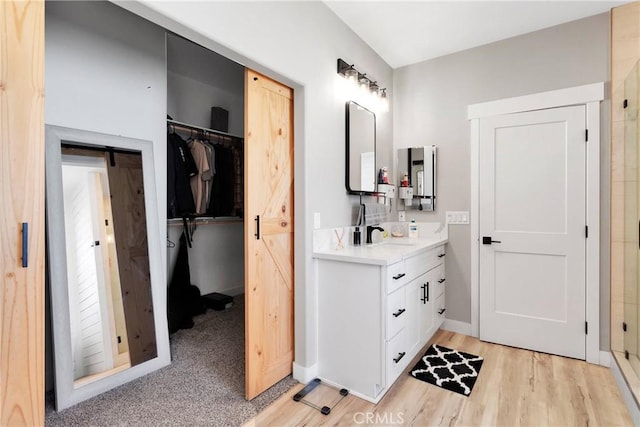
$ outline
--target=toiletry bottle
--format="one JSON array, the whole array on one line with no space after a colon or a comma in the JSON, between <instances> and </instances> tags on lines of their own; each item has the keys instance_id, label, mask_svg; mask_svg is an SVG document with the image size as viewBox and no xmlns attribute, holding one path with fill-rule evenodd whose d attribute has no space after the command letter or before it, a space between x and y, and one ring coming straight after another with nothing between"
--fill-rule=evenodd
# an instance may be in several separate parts
<instances>
[{"instance_id":1,"label":"toiletry bottle","mask_svg":"<svg viewBox=\"0 0 640 427\"><path fill-rule=\"evenodd\" d=\"M361 233L358 226L357 227L356 225L355 230L353 233L353 245L356 246L361 245Z\"/></svg>"},{"instance_id":2,"label":"toiletry bottle","mask_svg":"<svg viewBox=\"0 0 640 427\"><path fill-rule=\"evenodd\" d=\"M417 238L418 236L418 230L417 225L414 218L410 220L408 236L410 238Z\"/></svg>"}]
</instances>

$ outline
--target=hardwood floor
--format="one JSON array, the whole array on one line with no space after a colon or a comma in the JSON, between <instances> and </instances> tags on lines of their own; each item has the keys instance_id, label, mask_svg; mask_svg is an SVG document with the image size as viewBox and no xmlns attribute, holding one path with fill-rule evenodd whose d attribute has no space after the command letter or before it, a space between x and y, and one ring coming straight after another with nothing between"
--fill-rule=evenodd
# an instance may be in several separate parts
<instances>
[{"instance_id":1,"label":"hardwood floor","mask_svg":"<svg viewBox=\"0 0 640 427\"><path fill-rule=\"evenodd\" d=\"M377 406L348 394L326 417L317 410L292 400L292 396L301 389L302 385L294 387L245 425L250 426L305 426L326 425L331 426L364 425L469 426L569 426L604 425L608 426L633 425L632 421L609 369L577 360L483 342L468 336L440 330L434 336L428 345L435 343L451 348L483 356L485 360L471 395L466 397L415 379L404 373ZM411 369L426 349L406 369Z\"/></svg>"}]
</instances>

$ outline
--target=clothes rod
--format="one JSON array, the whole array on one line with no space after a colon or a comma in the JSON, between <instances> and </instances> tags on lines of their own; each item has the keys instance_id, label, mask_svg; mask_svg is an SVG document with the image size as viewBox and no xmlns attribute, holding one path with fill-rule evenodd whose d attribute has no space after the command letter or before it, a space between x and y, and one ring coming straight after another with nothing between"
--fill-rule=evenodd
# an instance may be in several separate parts
<instances>
[{"instance_id":1,"label":"clothes rod","mask_svg":"<svg viewBox=\"0 0 640 427\"><path fill-rule=\"evenodd\" d=\"M230 138L243 140L244 138L240 136L235 135L225 132L208 128L192 125L187 123L181 122L175 120L167 119L167 123L177 128L181 128L181 130L187 131L191 131L195 130Z\"/></svg>"}]
</instances>

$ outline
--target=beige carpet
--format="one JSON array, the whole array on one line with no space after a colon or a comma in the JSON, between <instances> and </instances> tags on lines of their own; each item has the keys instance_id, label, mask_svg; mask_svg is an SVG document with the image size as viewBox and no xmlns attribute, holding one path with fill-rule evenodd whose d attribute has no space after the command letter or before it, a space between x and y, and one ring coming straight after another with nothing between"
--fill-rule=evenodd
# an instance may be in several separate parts
<instances>
[{"instance_id":1,"label":"beige carpet","mask_svg":"<svg viewBox=\"0 0 640 427\"><path fill-rule=\"evenodd\" d=\"M171 344L172 364L169 366L58 413L54 412L52 400L48 399L46 411L46 426L237 426L249 420L285 392L298 383L289 376L278 383L252 401L244 400L244 309L243 296L237 296L233 308L223 312L208 310L205 314L194 317L195 326L191 329L179 331L170 336Z\"/></svg>"}]
</instances>

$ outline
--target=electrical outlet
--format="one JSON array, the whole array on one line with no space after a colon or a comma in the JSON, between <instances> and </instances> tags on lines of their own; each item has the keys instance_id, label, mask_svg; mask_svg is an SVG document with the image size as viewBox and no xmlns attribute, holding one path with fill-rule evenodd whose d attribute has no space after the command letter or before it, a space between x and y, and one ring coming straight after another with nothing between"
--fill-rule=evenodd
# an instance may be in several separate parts
<instances>
[{"instance_id":1,"label":"electrical outlet","mask_svg":"<svg viewBox=\"0 0 640 427\"><path fill-rule=\"evenodd\" d=\"M469 224L469 211L446 211L446 220L447 224Z\"/></svg>"},{"instance_id":2,"label":"electrical outlet","mask_svg":"<svg viewBox=\"0 0 640 427\"><path fill-rule=\"evenodd\" d=\"M398 221L403 222L405 221L405 211L399 211L398 214Z\"/></svg>"},{"instance_id":3,"label":"electrical outlet","mask_svg":"<svg viewBox=\"0 0 640 427\"><path fill-rule=\"evenodd\" d=\"M314 212L314 229L320 229L321 224L321 220L320 213L316 212L315 214Z\"/></svg>"}]
</instances>

